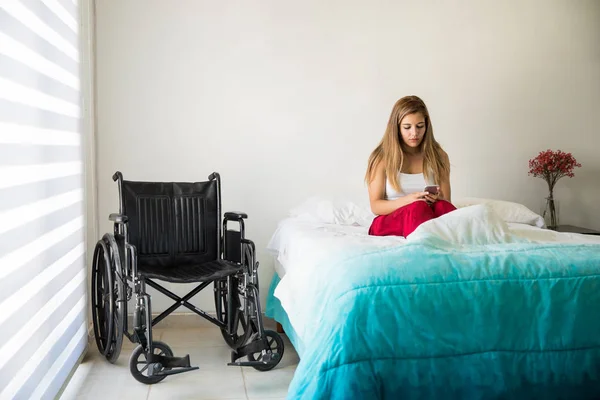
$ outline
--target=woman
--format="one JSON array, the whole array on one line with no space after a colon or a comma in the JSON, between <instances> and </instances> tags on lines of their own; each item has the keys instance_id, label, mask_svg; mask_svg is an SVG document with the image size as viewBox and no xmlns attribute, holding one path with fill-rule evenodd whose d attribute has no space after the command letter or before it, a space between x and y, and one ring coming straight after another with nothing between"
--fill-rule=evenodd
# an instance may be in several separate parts
<instances>
[{"instance_id":1,"label":"woman","mask_svg":"<svg viewBox=\"0 0 600 400\"><path fill-rule=\"evenodd\" d=\"M450 167L448 155L434 138L431 120L426 106L422 100L416 96L407 96L397 101L392 110L383 139L369 157L366 179L368 186L371 210L378 216L373 220L368 234L379 236L395 235L407 237L411 233L422 223L457 209L451 204L450 175ZM438 185L438 193L424 191L425 186Z\"/></svg>"}]
</instances>

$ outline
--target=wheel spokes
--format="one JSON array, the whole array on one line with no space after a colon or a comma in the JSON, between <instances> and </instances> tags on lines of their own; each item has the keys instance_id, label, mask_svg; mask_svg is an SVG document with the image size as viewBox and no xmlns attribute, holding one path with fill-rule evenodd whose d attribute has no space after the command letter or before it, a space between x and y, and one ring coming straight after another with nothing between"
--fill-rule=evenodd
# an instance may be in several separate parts
<instances>
[{"instance_id":1,"label":"wheel spokes","mask_svg":"<svg viewBox=\"0 0 600 400\"><path fill-rule=\"evenodd\" d=\"M138 357L137 361L136 362L137 370L142 374L147 371L149 366L147 357L145 352L142 352ZM153 354L161 356L167 356L167 354L165 350L154 346L153 350ZM139 365L143 365L144 366L140 369ZM141 361L142 357L145 361ZM150 375L146 375L144 376L148 376Z\"/></svg>"}]
</instances>

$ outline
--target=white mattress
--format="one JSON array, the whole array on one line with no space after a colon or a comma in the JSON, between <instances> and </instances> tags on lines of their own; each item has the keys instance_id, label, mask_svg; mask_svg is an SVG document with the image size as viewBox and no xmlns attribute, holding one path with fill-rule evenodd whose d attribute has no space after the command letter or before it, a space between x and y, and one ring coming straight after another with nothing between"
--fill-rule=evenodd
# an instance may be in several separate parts
<instances>
[{"instance_id":1,"label":"white mattress","mask_svg":"<svg viewBox=\"0 0 600 400\"><path fill-rule=\"evenodd\" d=\"M281 221L267 248L275 258L274 263L275 271L281 279L285 276L287 270L299 262L321 261L329 253L336 251L366 251L370 249L390 247L401 245L406 242L405 238L396 236L378 237L368 235L368 227L310 222L294 218L288 218ZM552 242L565 243L600 243L600 236L571 233L561 233L525 224L513 223L508 223L511 232L535 242L544 243Z\"/></svg>"},{"instance_id":2,"label":"white mattress","mask_svg":"<svg viewBox=\"0 0 600 400\"><path fill-rule=\"evenodd\" d=\"M275 270L282 279L286 275L286 270L292 266L295 260L305 262L318 259L335 250L343 251L349 248L354 248L358 247L366 249L373 247L385 247L396 246L406 240L402 237L374 237L368 235L368 227L332 224L317 222L308 222L304 220L293 218L289 218L280 222L279 226L268 244L267 248L275 258Z\"/></svg>"},{"instance_id":3,"label":"white mattress","mask_svg":"<svg viewBox=\"0 0 600 400\"><path fill-rule=\"evenodd\" d=\"M285 276L285 268L277 258L275 258L274 263L274 268L277 275L281 278Z\"/></svg>"}]
</instances>

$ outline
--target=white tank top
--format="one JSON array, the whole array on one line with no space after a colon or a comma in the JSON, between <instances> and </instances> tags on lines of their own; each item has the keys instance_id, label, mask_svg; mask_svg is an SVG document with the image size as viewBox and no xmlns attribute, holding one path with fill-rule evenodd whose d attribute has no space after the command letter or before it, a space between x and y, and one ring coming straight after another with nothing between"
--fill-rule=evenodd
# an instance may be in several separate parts
<instances>
[{"instance_id":1,"label":"white tank top","mask_svg":"<svg viewBox=\"0 0 600 400\"><path fill-rule=\"evenodd\" d=\"M398 178L400 184L401 190L399 193L392 186L389 180L386 177L386 200L394 200L412 193L421 192L428 184L423 173L415 174L411 174L399 173Z\"/></svg>"}]
</instances>

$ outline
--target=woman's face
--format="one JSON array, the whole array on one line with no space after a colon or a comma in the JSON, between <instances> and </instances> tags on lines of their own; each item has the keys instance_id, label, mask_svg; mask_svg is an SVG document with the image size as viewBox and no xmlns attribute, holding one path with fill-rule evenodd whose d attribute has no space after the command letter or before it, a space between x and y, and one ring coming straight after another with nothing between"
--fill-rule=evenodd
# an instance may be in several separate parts
<instances>
[{"instance_id":1,"label":"woman's face","mask_svg":"<svg viewBox=\"0 0 600 400\"><path fill-rule=\"evenodd\" d=\"M408 114L401 120L400 125L400 130L403 141L406 146L413 148L417 148L421 143L425 135L426 127L425 119L422 113L418 112L419 113Z\"/></svg>"}]
</instances>

